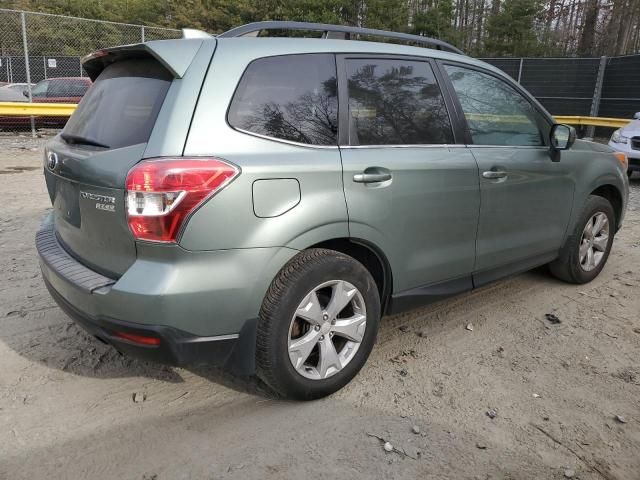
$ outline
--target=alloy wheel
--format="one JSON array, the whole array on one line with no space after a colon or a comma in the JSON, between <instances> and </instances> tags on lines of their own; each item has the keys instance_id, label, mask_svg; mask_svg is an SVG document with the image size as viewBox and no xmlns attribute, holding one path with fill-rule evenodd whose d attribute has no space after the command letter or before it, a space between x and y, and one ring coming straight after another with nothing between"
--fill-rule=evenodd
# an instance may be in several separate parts
<instances>
[{"instance_id":1,"label":"alloy wheel","mask_svg":"<svg viewBox=\"0 0 640 480\"><path fill-rule=\"evenodd\" d=\"M348 365L356 354L364 337L367 319L365 302L362 295L356 287L350 283L342 280L333 280L320 284L308 293L296 309L290 324L288 338L288 352L291 363L299 374L309 379L319 380L331 377Z\"/></svg>"},{"instance_id":2,"label":"alloy wheel","mask_svg":"<svg viewBox=\"0 0 640 480\"><path fill-rule=\"evenodd\" d=\"M579 261L582 269L588 272L598 267L604 258L609 239L610 227L608 219L605 213L601 212L596 212L589 220L584 227L579 248Z\"/></svg>"}]
</instances>

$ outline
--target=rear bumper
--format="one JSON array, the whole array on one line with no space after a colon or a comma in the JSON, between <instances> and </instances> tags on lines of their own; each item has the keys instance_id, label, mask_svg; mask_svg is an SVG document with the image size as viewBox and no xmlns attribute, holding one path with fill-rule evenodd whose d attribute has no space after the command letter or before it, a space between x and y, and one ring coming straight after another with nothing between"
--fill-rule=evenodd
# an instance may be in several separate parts
<instances>
[{"instance_id":1,"label":"rear bumper","mask_svg":"<svg viewBox=\"0 0 640 480\"><path fill-rule=\"evenodd\" d=\"M100 340L113 346L121 353L145 360L181 367L205 365L222 366L234 370L246 370L232 361L234 350L238 354L237 350L240 334L234 334L209 337L198 337L172 327L157 325L144 325L103 317L91 317L85 313L80 311L64 299L61 294L56 291L45 278L45 284L51 295L56 302L65 313L88 332ZM159 343L155 345L143 345L118 337L119 333L159 339ZM242 360L243 355L236 355Z\"/></svg>"},{"instance_id":2,"label":"rear bumper","mask_svg":"<svg viewBox=\"0 0 640 480\"><path fill-rule=\"evenodd\" d=\"M36 236L36 245L39 255L43 279L53 298L66 313L91 334L112 345L122 353L175 366L192 366L205 365L220 366L233 373L250 374L254 371L256 319L266 290L279 269L296 252L289 249L247 249L212 252L190 252L176 247L139 246L137 259L121 278L112 279L92 270L71 256L57 240L54 226L49 218ZM157 344L148 345L122 338L123 334L154 338Z\"/></svg>"}]
</instances>

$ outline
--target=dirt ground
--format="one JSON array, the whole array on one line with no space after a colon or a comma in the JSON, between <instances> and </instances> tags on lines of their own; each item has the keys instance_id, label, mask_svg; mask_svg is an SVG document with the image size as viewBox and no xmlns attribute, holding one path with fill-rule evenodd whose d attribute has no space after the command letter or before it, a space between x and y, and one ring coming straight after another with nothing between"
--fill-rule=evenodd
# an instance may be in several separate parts
<instances>
[{"instance_id":1,"label":"dirt ground","mask_svg":"<svg viewBox=\"0 0 640 480\"><path fill-rule=\"evenodd\" d=\"M41 282L33 236L45 211L50 207L41 171L42 140L0 136L0 252L0 479L279 479L283 478L562 479L566 476L583 479L640 479L640 176L633 180L630 207L605 270L591 285L573 286L553 280L542 268L404 315L386 318L368 364L350 385L332 397L309 403L285 403L254 392L250 383L204 371L194 372L126 359L80 330L57 308ZM389 440L397 450L385 453L381 439ZM562 323L551 324L544 314L555 313Z\"/></svg>"}]
</instances>

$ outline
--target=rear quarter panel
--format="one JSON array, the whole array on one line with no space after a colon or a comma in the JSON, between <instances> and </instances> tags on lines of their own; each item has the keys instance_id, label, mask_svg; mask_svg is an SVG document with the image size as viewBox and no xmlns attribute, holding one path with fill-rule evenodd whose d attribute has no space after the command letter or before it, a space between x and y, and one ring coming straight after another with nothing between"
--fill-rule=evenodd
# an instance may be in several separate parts
<instances>
[{"instance_id":1,"label":"rear quarter panel","mask_svg":"<svg viewBox=\"0 0 640 480\"><path fill-rule=\"evenodd\" d=\"M301 249L327 239L348 236L347 212L342 186L340 156L338 149L316 149L281 144L234 131L227 126L228 132L213 136L210 144L186 151L185 155L210 155L222 158L240 167L241 173L234 181L195 212L189 221L180 240L180 245L187 250L209 250L239 248L256 248L280 246ZM268 218L258 218L254 204L254 182L267 179L296 179L300 186L300 202L280 215ZM222 141L215 140L224 137Z\"/></svg>"},{"instance_id":2,"label":"rear quarter panel","mask_svg":"<svg viewBox=\"0 0 640 480\"><path fill-rule=\"evenodd\" d=\"M190 219L180 239L180 245L187 250L210 250L240 248L285 247L301 249L327 239L348 236L348 220L341 175L342 169L339 149L335 147L313 147L275 141L234 130L226 121L227 111L238 82L247 66L253 59L282 53L277 49L265 48L261 42L252 43L257 47L249 49L241 42L224 42L220 40L214 55L199 98L184 151L184 156L214 156L228 161L241 168L241 173L233 182L203 205ZM300 202L281 215L268 218L259 218L254 211L253 182L265 179L296 179L300 186Z\"/></svg>"}]
</instances>

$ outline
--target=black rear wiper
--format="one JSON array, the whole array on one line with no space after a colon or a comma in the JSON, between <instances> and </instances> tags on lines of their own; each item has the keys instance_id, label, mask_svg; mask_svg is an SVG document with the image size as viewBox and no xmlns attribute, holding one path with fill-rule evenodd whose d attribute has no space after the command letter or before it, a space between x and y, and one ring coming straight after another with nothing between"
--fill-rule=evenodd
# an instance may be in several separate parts
<instances>
[{"instance_id":1,"label":"black rear wiper","mask_svg":"<svg viewBox=\"0 0 640 480\"><path fill-rule=\"evenodd\" d=\"M76 135L64 133L61 133L61 138L68 143L75 144L88 145L100 147L105 148L111 148L107 145L99 142L92 139Z\"/></svg>"}]
</instances>

